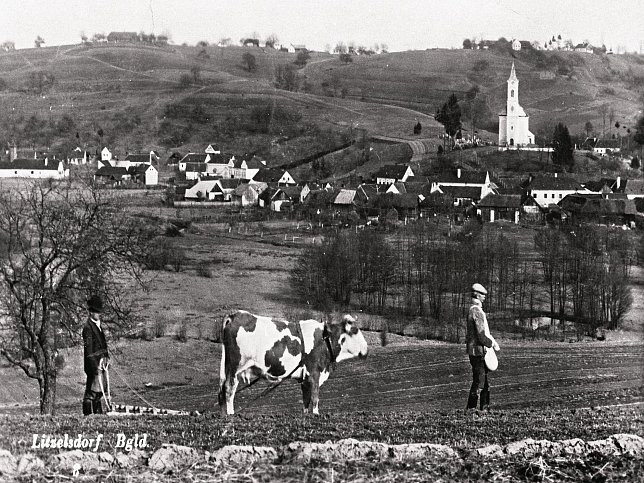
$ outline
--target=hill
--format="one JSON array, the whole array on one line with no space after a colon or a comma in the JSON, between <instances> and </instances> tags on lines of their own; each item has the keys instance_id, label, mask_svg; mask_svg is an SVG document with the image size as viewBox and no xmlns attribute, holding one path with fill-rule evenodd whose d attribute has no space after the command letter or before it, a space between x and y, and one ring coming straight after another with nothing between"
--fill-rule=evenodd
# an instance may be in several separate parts
<instances>
[{"instance_id":1,"label":"hill","mask_svg":"<svg viewBox=\"0 0 644 483\"><path fill-rule=\"evenodd\" d=\"M432 115L453 91L462 99L475 88L487 107L485 118L477 124L489 131L483 134L493 141L496 137L496 114L505 103L505 84L511 63L515 62L520 84L520 101L531 117L531 131L548 137L555 122L564 121L573 133L583 133L585 122L591 121L596 132L616 132L611 125L618 121L622 131L635 123L644 86L644 58L632 55L599 55L570 52L440 50L413 51L354 57L352 62L343 64L337 56L314 52L304 68L295 70L298 85L290 90L276 88L276 78L294 65L295 54L252 47L197 47L181 46L154 47L143 44L114 45L102 44L26 49L0 53L0 108L5 114L0 122L0 142L4 145L14 140L24 147L63 152L78 144L93 148L108 144L118 152L158 149L162 152L200 150L213 141L232 152L256 152L273 160L289 162L340 144L357 135L384 136L396 140L422 140L428 151L436 149L441 128ZM255 57L256 69L248 72L241 59L246 52ZM420 120L423 134L413 136L413 125ZM601 105L608 106L603 115Z\"/></svg>"}]
</instances>

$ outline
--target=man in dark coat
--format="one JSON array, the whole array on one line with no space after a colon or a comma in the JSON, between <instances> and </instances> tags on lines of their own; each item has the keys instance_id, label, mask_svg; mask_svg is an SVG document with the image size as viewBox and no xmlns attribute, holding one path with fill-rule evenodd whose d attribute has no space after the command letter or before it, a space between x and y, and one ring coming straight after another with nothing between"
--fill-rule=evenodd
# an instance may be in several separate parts
<instances>
[{"instance_id":1,"label":"man in dark coat","mask_svg":"<svg viewBox=\"0 0 644 483\"><path fill-rule=\"evenodd\" d=\"M486 315L482 307L488 291L480 284L476 283L472 287L472 305L468 313L466 339L467 351L472 369L473 381L470 390L467 403L467 409L475 409L480 398L480 409L484 410L488 408L490 402L489 395L488 370L484 361L486 350L492 350L499 351L499 346L490 333Z\"/></svg>"},{"instance_id":2,"label":"man in dark coat","mask_svg":"<svg viewBox=\"0 0 644 483\"><path fill-rule=\"evenodd\" d=\"M101 398L103 395L101 385L101 377L104 388L105 380L104 376L109 358L107 344L101 323L100 316L103 310L103 304L100 296L92 296L88 301L88 306L89 316L87 321L82 330L82 334L84 345L84 370L87 377L85 391L83 399L83 415L102 414Z\"/></svg>"}]
</instances>

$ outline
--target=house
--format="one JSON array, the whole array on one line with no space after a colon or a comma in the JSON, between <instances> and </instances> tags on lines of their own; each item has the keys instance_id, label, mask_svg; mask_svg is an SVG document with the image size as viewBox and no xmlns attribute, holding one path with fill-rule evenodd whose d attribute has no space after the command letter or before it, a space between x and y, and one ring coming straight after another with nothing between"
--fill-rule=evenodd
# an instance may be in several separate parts
<instances>
[{"instance_id":1,"label":"house","mask_svg":"<svg viewBox=\"0 0 644 483\"><path fill-rule=\"evenodd\" d=\"M64 179L69 177L69 168L65 167L63 161L44 159L23 159L19 158L9 162L0 162L0 178L22 178L45 179Z\"/></svg>"},{"instance_id":2,"label":"house","mask_svg":"<svg viewBox=\"0 0 644 483\"><path fill-rule=\"evenodd\" d=\"M134 42L139 42L139 35L135 32L110 32L107 36L107 41L115 43Z\"/></svg>"},{"instance_id":3,"label":"house","mask_svg":"<svg viewBox=\"0 0 644 483\"><path fill-rule=\"evenodd\" d=\"M271 210L277 212L284 211L287 209L291 209L297 204L301 203L301 188L297 186L281 186L273 194L271 198Z\"/></svg>"},{"instance_id":4,"label":"house","mask_svg":"<svg viewBox=\"0 0 644 483\"><path fill-rule=\"evenodd\" d=\"M235 161L235 156L231 155L223 154L218 152L214 153L208 154L208 160L206 163L206 173L210 176L230 177L229 172L229 163Z\"/></svg>"},{"instance_id":5,"label":"house","mask_svg":"<svg viewBox=\"0 0 644 483\"><path fill-rule=\"evenodd\" d=\"M90 158L89 154L88 154L87 150L83 149L77 146L70 154L68 158L70 164L80 165L87 164Z\"/></svg>"},{"instance_id":6,"label":"house","mask_svg":"<svg viewBox=\"0 0 644 483\"><path fill-rule=\"evenodd\" d=\"M292 48L293 48L293 52L307 51L307 49L305 45L301 44L294 44L296 45L291 44ZM290 53L290 50L289 51Z\"/></svg>"},{"instance_id":7,"label":"house","mask_svg":"<svg viewBox=\"0 0 644 483\"><path fill-rule=\"evenodd\" d=\"M128 171L131 175L131 177L134 181L142 183L148 186L154 186L158 185L158 172L157 168L151 165L146 163L136 165L128 167Z\"/></svg>"},{"instance_id":8,"label":"house","mask_svg":"<svg viewBox=\"0 0 644 483\"><path fill-rule=\"evenodd\" d=\"M202 164L204 165L211 159L209 154L193 153L188 153L180 160L178 164L179 172L185 172L188 164Z\"/></svg>"},{"instance_id":9,"label":"house","mask_svg":"<svg viewBox=\"0 0 644 483\"><path fill-rule=\"evenodd\" d=\"M402 193L404 194L393 195L391 198L391 206L397 211L400 220L415 219L419 217L419 198L417 194L411 193Z\"/></svg>"},{"instance_id":10,"label":"house","mask_svg":"<svg viewBox=\"0 0 644 483\"><path fill-rule=\"evenodd\" d=\"M520 51L522 47L521 42L517 39L513 39L511 44L512 50L516 51Z\"/></svg>"},{"instance_id":11,"label":"house","mask_svg":"<svg viewBox=\"0 0 644 483\"><path fill-rule=\"evenodd\" d=\"M505 220L517 224L521 221L541 222L543 218L541 209L536 201L530 196L525 197L519 194L498 194L490 193L482 199L477 205L478 212L484 221L493 222L499 220Z\"/></svg>"},{"instance_id":12,"label":"house","mask_svg":"<svg viewBox=\"0 0 644 483\"><path fill-rule=\"evenodd\" d=\"M293 177L286 170L278 168L264 168L259 169L252 179L255 182L276 183L280 186L287 185L293 185L297 184Z\"/></svg>"},{"instance_id":13,"label":"house","mask_svg":"<svg viewBox=\"0 0 644 483\"><path fill-rule=\"evenodd\" d=\"M352 189L340 189L336 194L331 203L332 208L340 212L347 213L355 210L356 206L356 190Z\"/></svg>"},{"instance_id":14,"label":"house","mask_svg":"<svg viewBox=\"0 0 644 483\"><path fill-rule=\"evenodd\" d=\"M113 187L120 186L130 181L131 179L131 173L124 167L114 167L108 164L98 168L98 169L94 174L94 179L97 184L104 185L109 185Z\"/></svg>"},{"instance_id":15,"label":"house","mask_svg":"<svg viewBox=\"0 0 644 483\"><path fill-rule=\"evenodd\" d=\"M232 198L233 203L239 204L243 207L250 206L257 206L259 203L259 197L269 186L265 183L245 183L240 185L233 191Z\"/></svg>"},{"instance_id":16,"label":"house","mask_svg":"<svg viewBox=\"0 0 644 483\"><path fill-rule=\"evenodd\" d=\"M186 180L197 180L208 176L206 165L205 163L200 163L197 162L193 163L186 163L185 168L184 174Z\"/></svg>"},{"instance_id":17,"label":"house","mask_svg":"<svg viewBox=\"0 0 644 483\"><path fill-rule=\"evenodd\" d=\"M575 52L590 53L594 53L593 46L587 43L580 43L575 46L574 49Z\"/></svg>"},{"instance_id":18,"label":"house","mask_svg":"<svg viewBox=\"0 0 644 483\"><path fill-rule=\"evenodd\" d=\"M205 153L210 154L221 154L221 150L220 149L217 145L213 143L214 144L209 144L205 150Z\"/></svg>"},{"instance_id":19,"label":"house","mask_svg":"<svg viewBox=\"0 0 644 483\"><path fill-rule=\"evenodd\" d=\"M582 187L580 183L571 178L557 175L559 174L554 172L554 176L540 175L533 178L532 174L524 184L526 195L532 196L541 207L545 208L550 204L556 204L568 195L578 193L589 193L589 191Z\"/></svg>"},{"instance_id":20,"label":"house","mask_svg":"<svg viewBox=\"0 0 644 483\"><path fill-rule=\"evenodd\" d=\"M158 157L154 151L150 151L149 153L134 154L136 153L127 154L124 160L125 161L129 162L129 166L136 166L142 164L151 164L155 161L158 161Z\"/></svg>"},{"instance_id":21,"label":"house","mask_svg":"<svg viewBox=\"0 0 644 483\"><path fill-rule=\"evenodd\" d=\"M483 188L478 186L440 186L439 191L452 199L454 206L468 206L475 204L485 196L483 193Z\"/></svg>"},{"instance_id":22,"label":"house","mask_svg":"<svg viewBox=\"0 0 644 483\"><path fill-rule=\"evenodd\" d=\"M250 160L232 158L227 165L228 171L228 177L233 178L237 178L250 180L262 169L266 167L266 162L254 155Z\"/></svg>"},{"instance_id":23,"label":"house","mask_svg":"<svg viewBox=\"0 0 644 483\"><path fill-rule=\"evenodd\" d=\"M454 170L441 173L431 184L430 192L439 191L450 195L454 200L455 205L458 206L472 202L476 202L490 193L496 192L497 186L491 180L489 172L470 171L466 171L459 167Z\"/></svg>"},{"instance_id":24,"label":"house","mask_svg":"<svg viewBox=\"0 0 644 483\"><path fill-rule=\"evenodd\" d=\"M399 182L405 183L409 177L413 177L414 173L408 165L400 164L394 165L386 165L381 167L375 174L376 184L385 184L390 185Z\"/></svg>"},{"instance_id":25,"label":"house","mask_svg":"<svg viewBox=\"0 0 644 483\"><path fill-rule=\"evenodd\" d=\"M594 153L602 156L620 152L621 150L619 140L613 139L604 140L606 139L599 139L593 148Z\"/></svg>"},{"instance_id":26,"label":"house","mask_svg":"<svg viewBox=\"0 0 644 483\"><path fill-rule=\"evenodd\" d=\"M215 185L213 189L214 197L214 201L220 201L229 202L233 200L233 194L236 188L243 184L248 182L241 179L227 178L217 179Z\"/></svg>"},{"instance_id":27,"label":"house","mask_svg":"<svg viewBox=\"0 0 644 483\"><path fill-rule=\"evenodd\" d=\"M611 224L629 224L634 221L638 214L634 200L621 198L612 198L610 194L601 195L599 194L576 194L574 195L569 195L559 202L559 205L566 214L568 219L573 223L586 223L584 222Z\"/></svg>"},{"instance_id":28,"label":"house","mask_svg":"<svg viewBox=\"0 0 644 483\"><path fill-rule=\"evenodd\" d=\"M287 46L286 47L283 43L280 47L280 51L283 52L294 53L296 52L295 47L291 44L290 44Z\"/></svg>"},{"instance_id":29,"label":"house","mask_svg":"<svg viewBox=\"0 0 644 483\"><path fill-rule=\"evenodd\" d=\"M190 188L186 189L184 196L185 201L200 201L204 200L209 201L213 201L215 198L215 194L214 189L216 184L218 180L199 180L195 185Z\"/></svg>"},{"instance_id":30,"label":"house","mask_svg":"<svg viewBox=\"0 0 644 483\"><path fill-rule=\"evenodd\" d=\"M183 157L184 156L180 153L178 152L174 152L168 157L167 162L166 161L167 166L178 166L179 162Z\"/></svg>"},{"instance_id":31,"label":"house","mask_svg":"<svg viewBox=\"0 0 644 483\"><path fill-rule=\"evenodd\" d=\"M100 156L101 154L101 161L103 162L108 161L108 162L112 160L112 154L110 150L106 147L104 147L101 151Z\"/></svg>"}]
</instances>

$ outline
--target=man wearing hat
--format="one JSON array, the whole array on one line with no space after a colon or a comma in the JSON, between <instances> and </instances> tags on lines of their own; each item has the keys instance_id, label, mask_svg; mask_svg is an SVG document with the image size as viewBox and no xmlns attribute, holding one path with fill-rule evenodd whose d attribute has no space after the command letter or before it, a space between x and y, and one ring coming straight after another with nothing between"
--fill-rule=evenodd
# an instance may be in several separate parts
<instances>
[{"instance_id":1,"label":"man wearing hat","mask_svg":"<svg viewBox=\"0 0 644 483\"><path fill-rule=\"evenodd\" d=\"M84 370L87 377L85 391L83 399L83 415L98 414L102 414L102 409L101 398L103 394L101 384L105 380L104 375L109 357L107 344L101 323L100 316L103 310L103 303L101 297L94 295L87 302L89 314L88 319L82 330L82 335L84 343Z\"/></svg>"},{"instance_id":2,"label":"man wearing hat","mask_svg":"<svg viewBox=\"0 0 644 483\"><path fill-rule=\"evenodd\" d=\"M467 409L476 409L480 394L480 409L483 410L489 406L489 387L487 374L488 372L484 359L486 350L493 350L498 351L499 347L494 338L490 334L485 312L483 311L482 304L485 300L488 291L479 283L475 283L472 287L472 305L469 310L467 321L467 329L466 336L467 350L472 368L473 381L471 386L467 403Z\"/></svg>"}]
</instances>

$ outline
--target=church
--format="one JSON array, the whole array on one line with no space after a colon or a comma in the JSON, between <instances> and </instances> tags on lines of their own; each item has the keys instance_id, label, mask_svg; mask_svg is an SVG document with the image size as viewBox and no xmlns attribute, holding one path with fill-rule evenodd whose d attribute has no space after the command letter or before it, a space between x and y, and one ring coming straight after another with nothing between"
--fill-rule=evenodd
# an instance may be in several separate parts
<instances>
[{"instance_id":1,"label":"church","mask_svg":"<svg viewBox=\"0 0 644 483\"><path fill-rule=\"evenodd\" d=\"M519 82L515 70L514 62L513 62L509 79L507 81L507 95L506 108L505 112L499 115L499 138L498 142L499 148L504 147L508 149L516 149L517 147L534 144L534 136L529 130L529 117L518 103L518 90Z\"/></svg>"}]
</instances>

